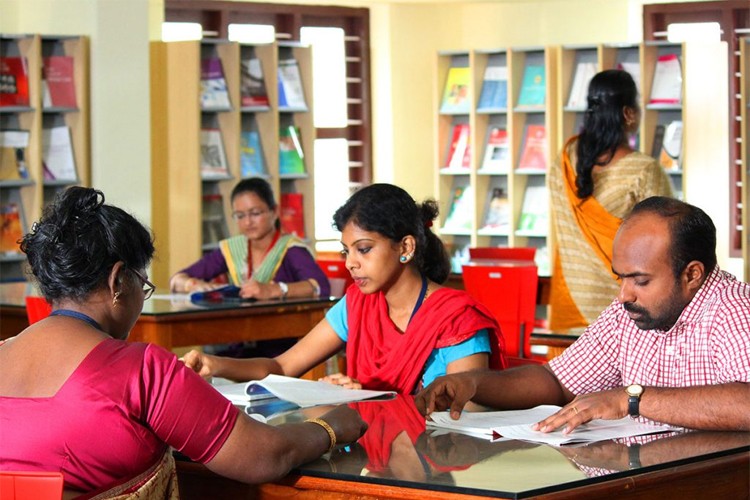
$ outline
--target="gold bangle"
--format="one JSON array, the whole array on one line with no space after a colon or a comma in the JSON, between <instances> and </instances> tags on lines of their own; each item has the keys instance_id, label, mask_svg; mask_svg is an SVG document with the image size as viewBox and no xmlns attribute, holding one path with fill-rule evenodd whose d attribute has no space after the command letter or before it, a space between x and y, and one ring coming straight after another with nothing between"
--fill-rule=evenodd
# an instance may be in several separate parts
<instances>
[{"instance_id":1,"label":"gold bangle","mask_svg":"<svg viewBox=\"0 0 750 500\"><path fill-rule=\"evenodd\" d=\"M336 444L336 436L334 431L328 423L322 419L318 418L312 418L314 419L309 419L304 422L314 423L323 427L328 434L330 441L330 445L326 453L330 452L335 448Z\"/></svg>"}]
</instances>

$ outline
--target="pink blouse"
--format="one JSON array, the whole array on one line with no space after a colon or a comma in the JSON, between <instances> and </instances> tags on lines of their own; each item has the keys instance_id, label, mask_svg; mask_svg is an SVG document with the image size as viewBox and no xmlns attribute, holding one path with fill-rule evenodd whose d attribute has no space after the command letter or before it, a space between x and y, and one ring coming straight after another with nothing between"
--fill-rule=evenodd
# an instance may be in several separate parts
<instances>
[{"instance_id":1,"label":"pink blouse","mask_svg":"<svg viewBox=\"0 0 750 500\"><path fill-rule=\"evenodd\" d=\"M62 471L67 488L83 491L94 490L135 476L149 467L163 454L168 444L196 461L204 463L211 460L221 448L233 429L237 416L237 409L171 353L155 345L107 339L93 348L54 396L31 398L0 397L0 470L29 470Z\"/></svg>"}]
</instances>

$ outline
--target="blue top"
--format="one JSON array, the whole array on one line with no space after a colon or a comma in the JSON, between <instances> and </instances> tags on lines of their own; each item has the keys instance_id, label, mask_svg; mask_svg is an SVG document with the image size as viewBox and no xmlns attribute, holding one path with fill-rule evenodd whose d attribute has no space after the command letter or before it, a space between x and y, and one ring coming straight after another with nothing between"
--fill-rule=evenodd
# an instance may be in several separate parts
<instances>
[{"instance_id":1,"label":"blue top","mask_svg":"<svg viewBox=\"0 0 750 500\"><path fill-rule=\"evenodd\" d=\"M446 347L434 349L426 361L422 377L422 383L425 388L436 378L446 374L448 364L459 359L478 353L491 353L491 348L489 338L489 333L487 329L481 329L472 337L460 343ZM345 343L348 338L348 323L346 301L346 294L326 313L326 318L340 339Z\"/></svg>"}]
</instances>

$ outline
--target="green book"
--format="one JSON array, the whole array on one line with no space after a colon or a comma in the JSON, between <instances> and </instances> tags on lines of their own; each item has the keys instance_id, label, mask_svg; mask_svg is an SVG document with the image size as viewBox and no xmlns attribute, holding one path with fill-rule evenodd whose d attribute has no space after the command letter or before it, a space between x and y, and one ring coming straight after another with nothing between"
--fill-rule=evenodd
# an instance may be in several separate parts
<instances>
[{"instance_id":1,"label":"green book","mask_svg":"<svg viewBox=\"0 0 750 500\"><path fill-rule=\"evenodd\" d=\"M544 107L545 103L545 70L544 66L536 65L528 65L525 69L519 96L518 101L518 106L540 107Z\"/></svg>"},{"instance_id":2,"label":"green book","mask_svg":"<svg viewBox=\"0 0 750 500\"><path fill-rule=\"evenodd\" d=\"M288 174L305 174L304 155L301 144L300 132L297 126L290 125L284 126L280 129L279 149L279 172L281 175Z\"/></svg>"}]
</instances>

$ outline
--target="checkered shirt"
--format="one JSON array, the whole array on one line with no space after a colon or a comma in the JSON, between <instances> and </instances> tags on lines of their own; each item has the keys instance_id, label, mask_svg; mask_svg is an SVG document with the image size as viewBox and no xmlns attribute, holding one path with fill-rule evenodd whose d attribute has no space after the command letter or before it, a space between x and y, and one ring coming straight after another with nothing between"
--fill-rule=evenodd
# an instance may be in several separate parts
<instances>
[{"instance_id":1,"label":"checkered shirt","mask_svg":"<svg viewBox=\"0 0 750 500\"><path fill-rule=\"evenodd\" d=\"M655 387L682 387L740 382L750 382L750 285L740 282L717 266L709 275L705 282L670 330L640 330L629 317L622 305L615 300L586 330L582 336L559 356L550 361L549 365L562 384L574 394L582 394L626 386L634 383Z\"/></svg>"}]
</instances>

